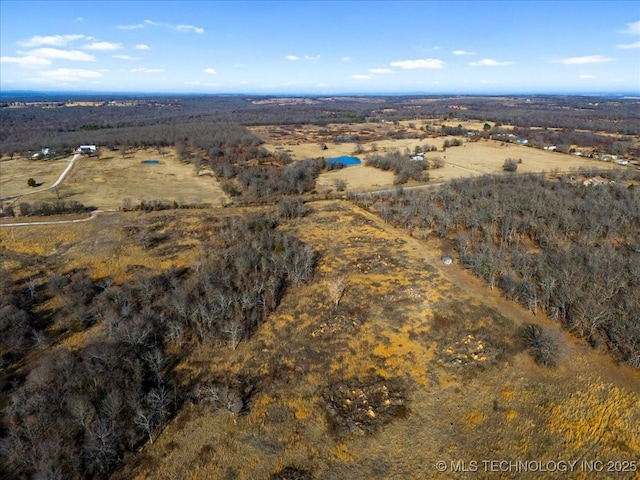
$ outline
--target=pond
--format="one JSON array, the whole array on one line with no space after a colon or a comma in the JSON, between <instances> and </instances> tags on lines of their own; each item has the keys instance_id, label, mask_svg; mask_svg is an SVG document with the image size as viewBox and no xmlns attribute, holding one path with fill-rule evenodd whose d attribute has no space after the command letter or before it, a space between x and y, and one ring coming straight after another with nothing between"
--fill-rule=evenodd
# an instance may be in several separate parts
<instances>
[{"instance_id":1,"label":"pond","mask_svg":"<svg viewBox=\"0 0 640 480\"><path fill-rule=\"evenodd\" d=\"M324 160L329 164L335 164L340 163L345 166L360 165L361 161L357 157L349 156L340 156L338 157L331 158Z\"/></svg>"},{"instance_id":2,"label":"pond","mask_svg":"<svg viewBox=\"0 0 640 480\"><path fill-rule=\"evenodd\" d=\"M140 162L143 164L150 164L155 165L159 164L159 160L144 160Z\"/></svg>"}]
</instances>

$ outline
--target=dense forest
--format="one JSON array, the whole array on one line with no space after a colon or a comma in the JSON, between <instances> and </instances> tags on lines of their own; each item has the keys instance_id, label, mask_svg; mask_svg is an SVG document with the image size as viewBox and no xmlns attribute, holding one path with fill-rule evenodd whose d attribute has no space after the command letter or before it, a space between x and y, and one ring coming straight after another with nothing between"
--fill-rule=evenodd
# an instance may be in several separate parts
<instances>
[{"instance_id":1,"label":"dense forest","mask_svg":"<svg viewBox=\"0 0 640 480\"><path fill-rule=\"evenodd\" d=\"M37 151L46 146L59 152L83 144L147 146L166 146L187 138L195 145L203 146L216 140L211 134L223 125L276 125L347 123L408 120L423 118L477 120L526 128L536 127L553 129L598 131L623 135L640 135L639 103L637 99L590 97L449 97L401 96L367 97L314 97L298 102L291 98L277 99L268 97L226 96L203 96L152 97L134 100L126 97L80 97L70 100L63 97L4 97L0 98L0 142L2 154ZM255 140L243 134L226 141L232 143L252 144ZM89 102L91 106L78 106L78 102ZM565 139L556 143L572 143Z\"/></svg>"},{"instance_id":2,"label":"dense forest","mask_svg":"<svg viewBox=\"0 0 640 480\"><path fill-rule=\"evenodd\" d=\"M372 199L360 200L365 207L374 209L385 220L407 229L414 235L428 238L434 235L451 244L462 264L490 286L499 288L507 298L520 303L534 313L542 312L559 321L563 327L580 337L585 338L595 347L606 347L621 361L640 369L640 238L637 233L640 222L640 196L638 187L625 181L625 174L618 172L614 178L611 172L584 172L586 178L598 174L607 181L599 185L589 185L565 175L552 181L544 174L507 175L455 180L443 188L390 194L379 197L372 206Z\"/></svg>"},{"instance_id":3,"label":"dense forest","mask_svg":"<svg viewBox=\"0 0 640 480\"><path fill-rule=\"evenodd\" d=\"M176 383L174 368L182 352L204 343L222 348L235 348L259 326L277 306L288 285L298 285L310 279L315 265L315 254L311 248L279 230L277 216L261 216L246 219L230 218L219 222L213 239L202 244L200 256L191 268L171 269L157 275L141 272L124 284L115 284L108 278L93 280L82 272L51 276L45 286L11 284L3 273L0 294L0 350L2 357L4 418L0 446L6 478L105 478L122 463L125 454L154 439L185 401L197 402L203 393L197 385ZM216 407L237 414L247 408L249 395L259 387L260 379L237 378L231 375L215 384L207 385L205 395ZM68 332L80 332L98 323L104 327L86 345L72 351L53 345ZM36 345L41 347L37 363L23 380L17 373L20 362ZM61 306L53 312L38 307L52 298Z\"/></svg>"}]
</instances>

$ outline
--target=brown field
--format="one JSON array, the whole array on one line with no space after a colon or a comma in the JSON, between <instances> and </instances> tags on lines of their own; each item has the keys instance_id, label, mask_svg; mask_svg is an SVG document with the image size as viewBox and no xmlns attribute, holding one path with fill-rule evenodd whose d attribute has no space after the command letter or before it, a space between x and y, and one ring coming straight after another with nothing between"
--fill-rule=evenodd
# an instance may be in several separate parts
<instances>
[{"instance_id":1,"label":"brown field","mask_svg":"<svg viewBox=\"0 0 640 480\"><path fill-rule=\"evenodd\" d=\"M217 207L228 198L222 191L218 182L208 169L203 169L197 177L191 166L177 161L173 149L167 149L168 153L162 156L154 149L141 149L128 153L124 159L119 152L103 151L101 157L84 157L80 159L59 187L60 198L66 200L75 200L85 205L106 209L115 209L121 207L124 199L129 197L134 204L144 200L176 201L180 203L207 203ZM2 195L29 192L25 179L32 175L37 182L45 182L42 187L52 184L67 164L60 162L33 162L25 159L2 162ZM56 199L54 190L22 197L26 201L52 201ZM141 160L157 159L160 163L156 165L141 164ZM34 172L34 168L41 169L42 176Z\"/></svg>"},{"instance_id":2,"label":"brown field","mask_svg":"<svg viewBox=\"0 0 640 480\"><path fill-rule=\"evenodd\" d=\"M343 169L322 173L317 180L318 191L335 190L333 182L338 179L346 181L347 190L352 192L357 191L386 188L393 186L394 173L385 171L372 167L361 165L355 165Z\"/></svg>"},{"instance_id":3,"label":"brown field","mask_svg":"<svg viewBox=\"0 0 640 480\"><path fill-rule=\"evenodd\" d=\"M177 369L182 382L197 378L203 383L228 374L248 375L258 386L245 413L237 417L203 403L186 406L153 444L148 444L133 463L115 478L265 479L288 466L313 473L313 478L329 479L412 478L450 478L450 471L441 474L435 469L436 461L481 460L635 460L640 452L635 426L640 422L640 372L616 365L605 355L559 331L556 324L506 301L457 265L443 266L440 260L440 244L422 242L383 223L380 219L350 204L337 202L313 202L311 214L284 227L315 247L321 258L311 284L289 291L278 309L251 339L234 350L203 345L190 353ZM556 369L540 367L518 347L513 334L522 322L537 322L550 330L561 346L560 361ZM373 407L364 414L369 420L351 432L338 427L341 416L331 417L327 402L335 401L338 409L365 397ZM333 306L328 290L330 283L344 277L348 287L338 307ZM199 224L197 212L175 212L185 223ZM570 478L591 478L588 474L577 470ZM477 478L496 478L481 469ZM539 474L523 474L517 478L539 478ZM396 408L385 413L386 401ZM344 396L335 397L339 385Z\"/></svg>"},{"instance_id":4,"label":"brown field","mask_svg":"<svg viewBox=\"0 0 640 480\"><path fill-rule=\"evenodd\" d=\"M420 128L437 120L399 121L397 125L386 123L372 123L319 126L271 126L250 128L266 141L265 148L272 152L287 152L295 159L356 155L362 160L375 149L381 153L408 149L413 152L416 146L427 144L437 147L439 151L426 153L426 159L440 158L446 164L443 168L430 171L432 184L462 177L502 172L502 166L506 158L522 159L518 172L568 172L581 167L626 168L585 158L495 141L466 142L460 147L451 147L442 152L444 137L416 139L388 139L389 132L398 130L426 135ZM216 206L229 200L210 171L204 168L197 177L191 166L178 162L173 149L166 149L168 153L162 156L154 148L127 153L125 159L117 152L104 151L102 157L85 157L80 159L59 188L60 198L104 209L120 208L125 197L136 203L142 200L162 200L183 203L206 203ZM20 158L0 161L0 196L4 197L17 194L29 194L23 197L25 201L52 201L56 199L55 191L37 192L53 184L69 161L36 161ZM393 174L362 166L357 166L322 174L318 181L319 190L331 189L335 179L346 180L348 191L364 191L393 186ZM329 141L337 135L351 135L358 134L370 140L357 143ZM42 186L32 190L25 184L29 178L34 178ZM482 129L482 122L462 122L466 127ZM160 165L143 165L141 160L159 159ZM355 154L358 145L365 151L361 154ZM457 125L457 120L449 120L446 124ZM322 142L328 146L327 151L320 148Z\"/></svg>"},{"instance_id":5,"label":"brown field","mask_svg":"<svg viewBox=\"0 0 640 480\"><path fill-rule=\"evenodd\" d=\"M23 193L33 190L26 184L29 178L33 178L37 183L41 183L42 185L33 189L34 190L46 188L54 183L67 166L72 157L67 158L63 160L51 161L34 160L23 158L18 158L10 159L6 156L0 163L0 197L6 197Z\"/></svg>"},{"instance_id":6,"label":"brown field","mask_svg":"<svg viewBox=\"0 0 640 480\"><path fill-rule=\"evenodd\" d=\"M445 137L405 139L389 139L384 136L396 129L426 135L420 128L437 120L398 121L398 125L377 123L330 125L323 128L317 126L273 127L255 127L251 129L266 141L265 148L272 152L288 152L295 160L323 157L328 158L345 155L355 155L363 161L368 153L372 153L375 145L377 152L382 153L398 150L404 152L406 148L413 152L415 147L427 144L437 147L438 152L429 152L424 156L428 159L440 158L446 164L443 168L430 171L431 182L436 183L457 178L502 172L502 165L507 158L522 159L517 172L570 172L582 167L601 168L626 168L620 166L577 156L542 150L520 145L488 140L468 142L462 137L463 145L442 150ZM342 170L322 174L318 182L320 187L330 188L335 178L345 179L349 191L370 190L392 186L394 175L387 173L382 176L374 170L361 167L350 167ZM335 142L331 140L337 135L351 135L355 134L368 135L372 140L360 142ZM482 129L484 122L462 122L468 128ZM451 119L446 125L457 126L460 122ZM355 153L359 145L365 151L361 154ZM328 148L324 151L320 146L323 142ZM414 128L409 127L410 122Z\"/></svg>"}]
</instances>

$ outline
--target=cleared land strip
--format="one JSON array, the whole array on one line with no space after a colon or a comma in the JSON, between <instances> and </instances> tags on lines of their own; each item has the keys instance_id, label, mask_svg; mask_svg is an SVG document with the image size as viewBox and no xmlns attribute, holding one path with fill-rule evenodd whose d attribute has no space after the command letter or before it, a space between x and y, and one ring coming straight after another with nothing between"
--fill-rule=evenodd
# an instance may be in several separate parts
<instances>
[{"instance_id":1,"label":"cleared land strip","mask_svg":"<svg viewBox=\"0 0 640 480\"><path fill-rule=\"evenodd\" d=\"M0 227L17 227L28 226L49 225L53 225L74 223L78 223L90 221L96 218L98 214L104 212L101 210L92 210L89 217L79 219L69 220L44 221L26 222L22 222L3 224L0 223Z\"/></svg>"}]
</instances>

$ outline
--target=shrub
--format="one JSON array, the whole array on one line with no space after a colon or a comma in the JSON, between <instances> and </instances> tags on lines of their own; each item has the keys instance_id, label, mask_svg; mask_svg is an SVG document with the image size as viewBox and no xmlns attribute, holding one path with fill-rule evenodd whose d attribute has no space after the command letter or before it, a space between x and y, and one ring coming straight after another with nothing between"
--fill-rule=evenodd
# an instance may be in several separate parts
<instances>
[{"instance_id":1,"label":"shrub","mask_svg":"<svg viewBox=\"0 0 640 480\"><path fill-rule=\"evenodd\" d=\"M519 334L524 346L529 352L537 363L544 366L551 367L555 366L558 350L558 346L555 340L551 337L549 333L540 326L532 323L527 323L520 329Z\"/></svg>"},{"instance_id":2,"label":"shrub","mask_svg":"<svg viewBox=\"0 0 640 480\"><path fill-rule=\"evenodd\" d=\"M347 182L343 179L334 179L333 183L334 187L338 192L342 192L346 190L347 186Z\"/></svg>"},{"instance_id":3,"label":"shrub","mask_svg":"<svg viewBox=\"0 0 640 480\"><path fill-rule=\"evenodd\" d=\"M510 158L507 158L504 163L503 166L503 170L507 172L516 172L518 167L518 161L514 159Z\"/></svg>"},{"instance_id":4,"label":"shrub","mask_svg":"<svg viewBox=\"0 0 640 480\"><path fill-rule=\"evenodd\" d=\"M27 181L27 184L28 186L33 188L34 187L38 184L36 182L33 178L29 178Z\"/></svg>"}]
</instances>

